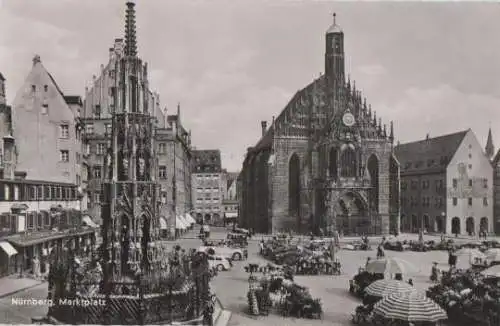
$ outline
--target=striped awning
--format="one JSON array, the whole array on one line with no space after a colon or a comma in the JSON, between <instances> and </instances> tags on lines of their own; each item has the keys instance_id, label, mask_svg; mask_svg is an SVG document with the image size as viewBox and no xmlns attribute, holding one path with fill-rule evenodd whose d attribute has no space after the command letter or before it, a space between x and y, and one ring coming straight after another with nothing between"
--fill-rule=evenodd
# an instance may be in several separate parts
<instances>
[{"instance_id":1,"label":"striped awning","mask_svg":"<svg viewBox=\"0 0 500 326\"><path fill-rule=\"evenodd\" d=\"M185 216L186 221L190 223L192 226L192 224L196 224L196 220L188 213L186 213Z\"/></svg>"},{"instance_id":2,"label":"striped awning","mask_svg":"<svg viewBox=\"0 0 500 326\"><path fill-rule=\"evenodd\" d=\"M187 227L183 221L182 220L180 216L176 216L176 229L181 229L183 230L187 228Z\"/></svg>"},{"instance_id":3,"label":"striped awning","mask_svg":"<svg viewBox=\"0 0 500 326\"><path fill-rule=\"evenodd\" d=\"M0 242L0 248L10 257L17 254L18 252L11 244L5 241L1 241L3 242Z\"/></svg>"},{"instance_id":4,"label":"striped awning","mask_svg":"<svg viewBox=\"0 0 500 326\"><path fill-rule=\"evenodd\" d=\"M384 297L392 294L405 293L417 292L415 288L407 283L400 281L388 279L382 279L371 283L365 290L365 294L376 297Z\"/></svg>"},{"instance_id":5,"label":"striped awning","mask_svg":"<svg viewBox=\"0 0 500 326\"><path fill-rule=\"evenodd\" d=\"M374 305L373 313L388 319L393 319L411 322L435 322L448 319L447 314L440 306L430 299L419 293L408 293L404 294L393 294L386 297Z\"/></svg>"},{"instance_id":6,"label":"striped awning","mask_svg":"<svg viewBox=\"0 0 500 326\"><path fill-rule=\"evenodd\" d=\"M168 229L168 225L165 217L160 217L160 228L161 230L165 230Z\"/></svg>"}]
</instances>

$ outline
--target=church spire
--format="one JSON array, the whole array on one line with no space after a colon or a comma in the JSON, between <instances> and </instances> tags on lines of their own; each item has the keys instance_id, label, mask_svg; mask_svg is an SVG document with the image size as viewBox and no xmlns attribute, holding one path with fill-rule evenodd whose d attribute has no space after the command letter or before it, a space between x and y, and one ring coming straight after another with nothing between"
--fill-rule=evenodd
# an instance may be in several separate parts
<instances>
[{"instance_id":1,"label":"church spire","mask_svg":"<svg viewBox=\"0 0 500 326\"><path fill-rule=\"evenodd\" d=\"M137 56L137 50L136 29L135 8L135 3L129 1L126 3L127 7L126 12L125 36L125 55L133 57Z\"/></svg>"},{"instance_id":2,"label":"church spire","mask_svg":"<svg viewBox=\"0 0 500 326\"><path fill-rule=\"evenodd\" d=\"M488 158L492 158L494 154L494 147L492 137L491 126L489 129L486 146L485 148L485 152Z\"/></svg>"}]
</instances>

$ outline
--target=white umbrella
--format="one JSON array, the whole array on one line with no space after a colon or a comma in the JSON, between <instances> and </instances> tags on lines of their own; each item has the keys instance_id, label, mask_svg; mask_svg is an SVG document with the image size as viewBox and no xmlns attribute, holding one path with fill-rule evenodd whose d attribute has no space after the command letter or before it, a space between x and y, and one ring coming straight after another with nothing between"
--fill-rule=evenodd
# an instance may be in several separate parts
<instances>
[{"instance_id":1,"label":"white umbrella","mask_svg":"<svg viewBox=\"0 0 500 326\"><path fill-rule=\"evenodd\" d=\"M500 260L500 248L491 248L484 253L488 262L499 262Z\"/></svg>"},{"instance_id":2,"label":"white umbrella","mask_svg":"<svg viewBox=\"0 0 500 326\"><path fill-rule=\"evenodd\" d=\"M399 258L391 257L389 258L385 258L374 260L368 263L366 267L366 271L370 273L379 274L405 274L411 271L416 272L420 270L412 264L406 261Z\"/></svg>"},{"instance_id":3,"label":"white umbrella","mask_svg":"<svg viewBox=\"0 0 500 326\"><path fill-rule=\"evenodd\" d=\"M435 322L448 319L447 314L440 306L430 299L419 293L405 293L401 294L393 294L386 297L374 305L373 313L389 319L401 320L411 322Z\"/></svg>"},{"instance_id":4,"label":"white umbrella","mask_svg":"<svg viewBox=\"0 0 500 326\"><path fill-rule=\"evenodd\" d=\"M376 297L384 297L392 294L403 293L407 293L418 292L415 288L407 283L401 281L389 279L382 279L371 283L365 290L365 294Z\"/></svg>"},{"instance_id":5,"label":"white umbrella","mask_svg":"<svg viewBox=\"0 0 500 326\"><path fill-rule=\"evenodd\" d=\"M486 257L481 251L475 248L461 248L454 253L457 255L468 255L469 257L469 264L472 264L473 260L473 259L478 258L481 260L485 259Z\"/></svg>"},{"instance_id":6,"label":"white umbrella","mask_svg":"<svg viewBox=\"0 0 500 326\"><path fill-rule=\"evenodd\" d=\"M485 270L481 271L480 275L481 274L487 277L500 278L500 265L495 265Z\"/></svg>"}]
</instances>

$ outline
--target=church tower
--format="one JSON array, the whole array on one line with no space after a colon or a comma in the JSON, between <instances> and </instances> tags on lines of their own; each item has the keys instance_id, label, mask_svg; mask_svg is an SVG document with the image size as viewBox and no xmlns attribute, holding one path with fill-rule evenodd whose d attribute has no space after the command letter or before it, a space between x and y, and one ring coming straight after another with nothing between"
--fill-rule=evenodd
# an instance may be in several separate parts
<instances>
[{"instance_id":1,"label":"church tower","mask_svg":"<svg viewBox=\"0 0 500 326\"><path fill-rule=\"evenodd\" d=\"M495 153L494 153L495 151L492 138L491 126L489 129L486 146L485 148L485 152L488 159L492 160Z\"/></svg>"},{"instance_id":2,"label":"church tower","mask_svg":"<svg viewBox=\"0 0 500 326\"><path fill-rule=\"evenodd\" d=\"M134 3L128 1L126 13L124 54L116 63L114 68L117 77L115 86L116 90L113 100L112 123L112 143L107 152L104 189L104 198L102 207L104 260L106 262L105 279L115 281L134 278L142 272L151 271L157 256L155 242L159 237L159 223L157 211L157 186L154 173L153 122L147 96L148 84L147 66L137 55L136 28Z\"/></svg>"},{"instance_id":3,"label":"church tower","mask_svg":"<svg viewBox=\"0 0 500 326\"><path fill-rule=\"evenodd\" d=\"M343 85L345 81L345 71L344 38L344 34L341 28L336 22L336 15L334 12L333 17L333 24L329 28L326 33L325 63L325 73L327 78L334 81L339 85Z\"/></svg>"}]
</instances>

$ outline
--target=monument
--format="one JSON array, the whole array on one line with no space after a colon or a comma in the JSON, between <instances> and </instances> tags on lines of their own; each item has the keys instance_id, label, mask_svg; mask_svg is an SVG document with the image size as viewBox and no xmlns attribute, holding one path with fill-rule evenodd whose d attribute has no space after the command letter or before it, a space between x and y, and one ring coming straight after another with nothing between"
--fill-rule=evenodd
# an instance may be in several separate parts
<instances>
[{"instance_id":1,"label":"monument","mask_svg":"<svg viewBox=\"0 0 500 326\"><path fill-rule=\"evenodd\" d=\"M49 277L49 299L53 301L47 316L50 321L69 324L169 324L176 322L187 324L197 324L211 318L214 297L210 295L208 262L205 256L194 253L188 254L167 252L167 248L160 243L159 203L158 199L159 187L154 174L155 166L152 106L148 102L148 68L137 55L135 12L134 3L127 2L124 55L117 62L115 68L116 82L112 109L112 139L106 155L106 170L103 177L102 234L102 243L98 249L80 256L71 246L56 248L52 259Z\"/></svg>"}]
</instances>

